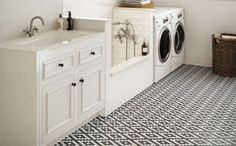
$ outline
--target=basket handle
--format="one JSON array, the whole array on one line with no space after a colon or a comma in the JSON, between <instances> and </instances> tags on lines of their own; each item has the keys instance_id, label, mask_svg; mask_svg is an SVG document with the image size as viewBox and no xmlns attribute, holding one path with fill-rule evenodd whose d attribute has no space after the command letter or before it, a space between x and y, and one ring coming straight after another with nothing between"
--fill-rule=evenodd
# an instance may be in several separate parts
<instances>
[{"instance_id":1,"label":"basket handle","mask_svg":"<svg viewBox=\"0 0 236 146\"><path fill-rule=\"evenodd\" d=\"M213 34L212 37L212 45L214 46L218 45L217 41L217 37L216 39L215 34Z\"/></svg>"}]
</instances>

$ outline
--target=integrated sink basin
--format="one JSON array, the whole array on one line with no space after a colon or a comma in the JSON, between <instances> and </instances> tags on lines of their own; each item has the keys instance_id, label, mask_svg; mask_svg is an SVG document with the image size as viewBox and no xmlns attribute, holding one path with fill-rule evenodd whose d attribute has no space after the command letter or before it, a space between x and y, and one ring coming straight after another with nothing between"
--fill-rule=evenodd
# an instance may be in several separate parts
<instances>
[{"instance_id":1,"label":"integrated sink basin","mask_svg":"<svg viewBox=\"0 0 236 146\"><path fill-rule=\"evenodd\" d=\"M47 48L54 48L59 47L62 45L64 45L82 40L91 36L102 33L100 32L80 31L74 30L76 31L51 31L43 33L40 34L30 38L26 37L20 38L13 40L1 43L0 44L0 48L16 49L29 50L39 50Z\"/></svg>"},{"instance_id":2,"label":"integrated sink basin","mask_svg":"<svg viewBox=\"0 0 236 146\"><path fill-rule=\"evenodd\" d=\"M73 35L72 36L67 34L59 33L60 34L46 36L44 37L40 37L29 40L23 41L17 44L20 46L29 46L42 47L52 45L57 43L64 44L68 43L74 40L74 41L77 39L74 39L82 36L85 36L85 34L81 34Z\"/></svg>"}]
</instances>

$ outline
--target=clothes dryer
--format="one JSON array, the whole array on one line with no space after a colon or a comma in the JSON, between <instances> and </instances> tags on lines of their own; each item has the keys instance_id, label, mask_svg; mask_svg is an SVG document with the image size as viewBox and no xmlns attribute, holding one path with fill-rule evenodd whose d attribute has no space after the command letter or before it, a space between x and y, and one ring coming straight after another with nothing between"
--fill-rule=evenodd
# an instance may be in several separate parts
<instances>
[{"instance_id":1,"label":"clothes dryer","mask_svg":"<svg viewBox=\"0 0 236 146\"><path fill-rule=\"evenodd\" d=\"M171 72L171 61L172 57L171 50L172 41L171 15L170 13L165 13L161 14L155 15L154 20L154 81L156 82L158 81L167 75Z\"/></svg>"},{"instance_id":2,"label":"clothes dryer","mask_svg":"<svg viewBox=\"0 0 236 146\"><path fill-rule=\"evenodd\" d=\"M172 24L172 57L171 55L172 60L171 67L171 71L173 71L179 67L184 64L185 48L185 33L184 16L184 11L181 7L171 14Z\"/></svg>"}]
</instances>

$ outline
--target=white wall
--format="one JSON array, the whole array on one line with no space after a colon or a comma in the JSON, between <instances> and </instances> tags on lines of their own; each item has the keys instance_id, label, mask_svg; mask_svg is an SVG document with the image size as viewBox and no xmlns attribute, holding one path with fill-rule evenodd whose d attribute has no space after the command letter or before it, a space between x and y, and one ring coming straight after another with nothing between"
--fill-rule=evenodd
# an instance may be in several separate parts
<instances>
[{"instance_id":1,"label":"white wall","mask_svg":"<svg viewBox=\"0 0 236 146\"><path fill-rule=\"evenodd\" d=\"M186 44L186 61L187 63L203 65L207 65L207 66L211 65L212 52L211 43L211 34L218 32L227 32L236 33L236 16L235 18L236 10L236 0L156 0L156 5L161 6L172 6L183 7L185 8L186 24L187 41Z\"/></svg>"},{"instance_id":2,"label":"white wall","mask_svg":"<svg viewBox=\"0 0 236 146\"><path fill-rule=\"evenodd\" d=\"M67 11L72 11L73 16L80 17L84 17L101 18L111 18L112 16L112 8L120 1L118 0L63 0L63 9L64 15L67 15Z\"/></svg>"},{"instance_id":3,"label":"white wall","mask_svg":"<svg viewBox=\"0 0 236 146\"><path fill-rule=\"evenodd\" d=\"M43 31L51 29L56 27L56 19L58 18L58 14L62 12L62 0L1 0L0 3L0 41L2 41L14 38L21 36L23 36L22 30L29 26L30 21L32 17L38 15L43 17L45 21L46 25L46 26L42 28L41 25L36 24L39 26L40 31Z\"/></svg>"}]
</instances>

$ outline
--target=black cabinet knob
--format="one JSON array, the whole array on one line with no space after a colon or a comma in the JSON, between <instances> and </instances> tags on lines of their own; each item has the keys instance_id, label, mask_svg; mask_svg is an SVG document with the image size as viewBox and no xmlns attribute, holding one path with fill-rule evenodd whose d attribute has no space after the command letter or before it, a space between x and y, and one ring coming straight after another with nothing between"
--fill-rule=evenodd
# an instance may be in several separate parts
<instances>
[{"instance_id":1,"label":"black cabinet knob","mask_svg":"<svg viewBox=\"0 0 236 146\"><path fill-rule=\"evenodd\" d=\"M178 18L180 18L184 15L180 14L179 13Z\"/></svg>"},{"instance_id":2,"label":"black cabinet knob","mask_svg":"<svg viewBox=\"0 0 236 146\"><path fill-rule=\"evenodd\" d=\"M163 23L165 23L169 21L168 17L167 19L166 17L164 20L163 18Z\"/></svg>"},{"instance_id":3,"label":"black cabinet knob","mask_svg":"<svg viewBox=\"0 0 236 146\"><path fill-rule=\"evenodd\" d=\"M71 85L75 87L76 85L76 83L71 83L73 84Z\"/></svg>"},{"instance_id":4,"label":"black cabinet knob","mask_svg":"<svg viewBox=\"0 0 236 146\"><path fill-rule=\"evenodd\" d=\"M84 82L84 79L82 79L78 80L82 83Z\"/></svg>"},{"instance_id":5,"label":"black cabinet knob","mask_svg":"<svg viewBox=\"0 0 236 146\"><path fill-rule=\"evenodd\" d=\"M60 67L64 67L64 65L65 64L61 63L57 65Z\"/></svg>"},{"instance_id":6,"label":"black cabinet knob","mask_svg":"<svg viewBox=\"0 0 236 146\"><path fill-rule=\"evenodd\" d=\"M94 55L96 54L96 53L94 51L89 54Z\"/></svg>"}]
</instances>

